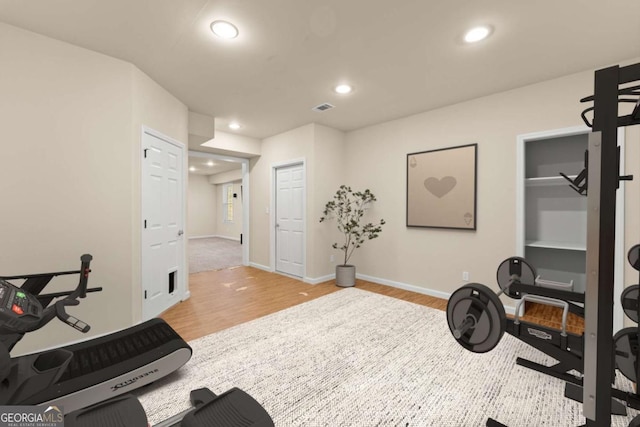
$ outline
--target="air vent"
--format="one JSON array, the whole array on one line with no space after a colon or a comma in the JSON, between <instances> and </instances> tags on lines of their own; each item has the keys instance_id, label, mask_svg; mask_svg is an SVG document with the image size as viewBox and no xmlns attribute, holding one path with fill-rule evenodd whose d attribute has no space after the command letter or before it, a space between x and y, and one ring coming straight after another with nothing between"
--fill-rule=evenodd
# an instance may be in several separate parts
<instances>
[{"instance_id":1,"label":"air vent","mask_svg":"<svg viewBox=\"0 0 640 427\"><path fill-rule=\"evenodd\" d=\"M330 109L334 108L334 105L327 103L323 103L312 108L313 111L319 112L323 112Z\"/></svg>"}]
</instances>

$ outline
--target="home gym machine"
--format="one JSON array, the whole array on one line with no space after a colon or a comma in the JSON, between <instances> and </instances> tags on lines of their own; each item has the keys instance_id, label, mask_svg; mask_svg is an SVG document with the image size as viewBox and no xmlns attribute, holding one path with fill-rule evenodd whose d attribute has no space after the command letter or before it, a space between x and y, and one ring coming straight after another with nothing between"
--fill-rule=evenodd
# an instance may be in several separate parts
<instances>
[{"instance_id":1,"label":"home gym machine","mask_svg":"<svg viewBox=\"0 0 640 427\"><path fill-rule=\"evenodd\" d=\"M104 400L150 383L169 374L184 365L191 358L191 349L170 326L160 319L154 319L118 332L76 344L37 353L11 358L10 353L16 343L27 333L40 329L56 317L63 322L83 333L89 332L89 325L66 313L65 307L79 305L78 298L85 298L87 293L98 291L102 288L87 288L92 256L85 253L81 258L81 270L5 277L0 277L0 405L23 405L38 404L61 405L67 413ZM80 276L79 282L74 291L40 294L54 277L75 274ZM17 280L25 281L19 287L10 282Z\"/></svg>"},{"instance_id":2,"label":"home gym machine","mask_svg":"<svg viewBox=\"0 0 640 427\"><path fill-rule=\"evenodd\" d=\"M628 176L620 176L620 152L617 141L617 128L640 123L640 64L621 67L615 66L596 71L595 76L594 95L584 98L580 102L593 102L592 106L582 112L582 118L592 131L589 135L588 152L585 156L585 170L573 180L569 179L573 189L587 196L587 230L586 289L582 298L566 294L559 290L543 290L531 282L531 268L523 259L513 258L507 260L501 276L499 267L498 280L501 290L498 295L482 284L467 284L452 294L447 307L447 317L449 328L457 341L470 351L485 352L496 346L505 331L558 360L557 364L550 367L529 363L521 364L566 381L565 396L583 402L584 427L610 427L612 414L626 414L625 406L640 410L640 395L635 391L623 391L612 386L616 368L626 377L637 383L640 373L638 358L640 335L638 327L626 328L613 335L613 320L616 194L620 181L633 178ZM549 298L549 302L563 306L565 319L568 310L584 316L585 322L584 334L580 336L569 334L564 328L560 331L526 323L519 319L517 309L515 319L507 319L499 296L502 292L516 298L529 296ZM626 289L621 296L623 311L636 323L640 317L639 284ZM640 272L640 244L628 250L627 258L633 267ZM619 115L619 104L634 103L629 114ZM630 422L629 427L640 427L640 415ZM486 426L504 426L496 421L489 419ZM585 115L593 111L592 123ZM570 370L578 371L579 375L571 375ZM584 301L584 311L579 305Z\"/></svg>"},{"instance_id":3,"label":"home gym machine","mask_svg":"<svg viewBox=\"0 0 640 427\"><path fill-rule=\"evenodd\" d=\"M506 332L554 358L558 362L551 366L545 366L529 360L521 358L516 359L517 364L577 385L581 380L572 371L583 373L582 337L567 331L568 312L573 312L579 315L583 315L583 307L578 304L584 302L584 294L565 290L540 286L535 270L525 259L518 257L511 257L500 264L497 270L497 280L500 290L497 294L484 285L473 283L463 286L453 293L449 300L447 308L447 319L449 327L459 344L472 352L483 353L494 348ZM528 301L563 308L561 329L559 330L527 322L520 319L521 306ZM518 301L513 319L507 318L503 305L499 298L502 293Z\"/></svg>"}]
</instances>

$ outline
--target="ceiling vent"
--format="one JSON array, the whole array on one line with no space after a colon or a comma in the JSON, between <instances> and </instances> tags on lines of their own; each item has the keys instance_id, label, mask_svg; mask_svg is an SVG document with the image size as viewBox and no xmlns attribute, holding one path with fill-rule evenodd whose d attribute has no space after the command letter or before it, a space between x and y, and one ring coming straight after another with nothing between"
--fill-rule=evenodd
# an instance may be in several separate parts
<instances>
[{"instance_id":1,"label":"ceiling vent","mask_svg":"<svg viewBox=\"0 0 640 427\"><path fill-rule=\"evenodd\" d=\"M334 108L334 105L327 103L323 103L312 108L313 111L319 112L323 112L330 109Z\"/></svg>"}]
</instances>

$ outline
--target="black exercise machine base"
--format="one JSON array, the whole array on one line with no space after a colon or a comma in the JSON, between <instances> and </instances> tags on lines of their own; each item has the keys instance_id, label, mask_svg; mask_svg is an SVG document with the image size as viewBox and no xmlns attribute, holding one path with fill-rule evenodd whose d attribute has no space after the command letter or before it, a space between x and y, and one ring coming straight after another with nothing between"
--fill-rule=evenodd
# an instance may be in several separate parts
<instances>
[{"instance_id":1,"label":"black exercise machine base","mask_svg":"<svg viewBox=\"0 0 640 427\"><path fill-rule=\"evenodd\" d=\"M37 404L62 405L67 413L125 393L153 382L173 372L185 364L191 358L192 350L172 328L163 319L152 319L143 323L112 334L62 348L73 354L70 362L58 381L46 389L24 400L19 404Z\"/></svg>"},{"instance_id":2,"label":"black exercise machine base","mask_svg":"<svg viewBox=\"0 0 640 427\"><path fill-rule=\"evenodd\" d=\"M218 396L205 387L191 392L191 408L154 425L154 427L274 427L274 423L269 415L259 403L243 390L237 388L233 388ZM131 395L123 395L71 413L65 416L65 426L70 427L147 427L149 424L144 410L138 399Z\"/></svg>"}]
</instances>

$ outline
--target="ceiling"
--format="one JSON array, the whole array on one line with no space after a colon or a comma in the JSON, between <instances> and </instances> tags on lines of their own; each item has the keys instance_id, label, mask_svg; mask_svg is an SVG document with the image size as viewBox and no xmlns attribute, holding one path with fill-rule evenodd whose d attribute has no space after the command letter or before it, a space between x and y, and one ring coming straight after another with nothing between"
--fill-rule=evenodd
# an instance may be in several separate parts
<instances>
[{"instance_id":1,"label":"ceiling","mask_svg":"<svg viewBox=\"0 0 640 427\"><path fill-rule=\"evenodd\" d=\"M241 163L232 161L201 157L189 156L188 162L190 174L201 175L212 175L237 169L241 169L242 165Z\"/></svg>"},{"instance_id":2,"label":"ceiling","mask_svg":"<svg viewBox=\"0 0 640 427\"><path fill-rule=\"evenodd\" d=\"M312 122L346 131L580 71L600 67L640 56L640 0L561 0L399 0L392 2L381 0L121 0L0 0L0 21L131 62L186 104L191 111L216 117L216 127L229 132L227 124L235 119L243 125L236 133L260 139ZM239 38L230 40L215 39L208 27L215 19L231 20L240 30ZM494 30L490 39L468 46L460 40L465 30L477 24L490 24ZM332 87L341 82L350 82L356 90L348 96L335 94ZM331 103L336 107L321 114L310 109L321 103Z\"/></svg>"}]
</instances>

